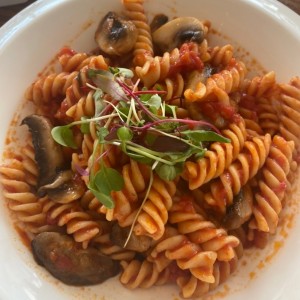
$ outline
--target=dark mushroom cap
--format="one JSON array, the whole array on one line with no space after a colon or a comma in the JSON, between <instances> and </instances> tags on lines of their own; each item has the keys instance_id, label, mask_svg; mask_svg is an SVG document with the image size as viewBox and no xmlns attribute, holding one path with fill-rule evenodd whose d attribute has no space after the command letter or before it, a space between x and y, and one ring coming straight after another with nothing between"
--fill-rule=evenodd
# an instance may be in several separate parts
<instances>
[{"instance_id":1,"label":"dark mushroom cap","mask_svg":"<svg viewBox=\"0 0 300 300\"><path fill-rule=\"evenodd\" d=\"M203 23L196 18L192 17L179 17L168 22L163 25L153 32L152 36L154 44L162 53L169 52L175 48L179 48L182 44L186 42L190 42L201 43L204 39L206 33Z\"/></svg>"},{"instance_id":2,"label":"dark mushroom cap","mask_svg":"<svg viewBox=\"0 0 300 300\"><path fill-rule=\"evenodd\" d=\"M119 16L113 12L108 12L101 21L95 34L95 39L100 49L104 52L110 55L115 55L120 56L129 52L133 49L138 36L138 32L134 23Z\"/></svg>"},{"instance_id":3,"label":"dark mushroom cap","mask_svg":"<svg viewBox=\"0 0 300 300\"><path fill-rule=\"evenodd\" d=\"M56 232L46 232L38 234L33 240L31 244L34 257L37 262L44 267L56 278L69 285L73 285L77 286L98 284L119 273L119 263L113 260L109 257L102 254L95 248L81 249L70 236Z\"/></svg>"},{"instance_id":4,"label":"dark mushroom cap","mask_svg":"<svg viewBox=\"0 0 300 300\"><path fill-rule=\"evenodd\" d=\"M84 194L85 190L85 186L84 182L80 178L80 177L75 174L70 170L66 170L58 173L52 182L46 185L41 186L38 191L38 193L41 197L47 194L50 199L58 203L63 203L65 204L71 202L80 198Z\"/></svg>"},{"instance_id":5,"label":"dark mushroom cap","mask_svg":"<svg viewBox=\"0 0 300 300\"><path fill-rule=\"evenodd\" d=\"M234 197L233 203L232 205L228 207L226 214L223 220L223 225L226 229L231 230L239 228L239 227L247 221L248 221L252 214L253 198L253 194L250 187L248 186L244 186L239 193L239 194Z\"/></svg>"},{"instance_id":6,"label":"dark mushroom cap","mask_svg":"<svg viewBox=\"0 0 300 300\"><path fill-rule=\"evenodd\" d=\"M137 236L133 231L128 242L126 246L126 250L127 249L139 252L144 252L148 250L152 244L153 240L153 239L147 236ZM123 228L118 225L119 224L114 224L114 225L110 234L110 239L111 237L112 242L121 247L124 247L124 245L128 237L130 230L131 229L127 227Z\"/></svg>"},{"instance_id":7,"label":"dark mushroom cap","mask_svg":"<svg viewBox=\"0 0 300 300\"><path fill-rule=\"evenodd\" d=\"M153 33L155 31L163 25L168 22L169 19L168 16L167 16L163 14L158 14L156 15L155 15L150 25L150 28Z\"/></svg>"},{"instance_id":8,"label":"dark mushroom cap","mask_svg":"<svg viewBox=\"0 0 300 300\"><path fill-rule=\"evenodd\" d=\"M33 114L28 116L24 118L21 124L23 125L27 125L32 135L32 140L34 148L35 154L35 158L39 170L38 187L51 183L57 175L57 172L65 168L65 163L61 146L56 143L52 138L51 131L53 127L49 119L45 117L38 115Z\"/></svg>"}]
</instances>

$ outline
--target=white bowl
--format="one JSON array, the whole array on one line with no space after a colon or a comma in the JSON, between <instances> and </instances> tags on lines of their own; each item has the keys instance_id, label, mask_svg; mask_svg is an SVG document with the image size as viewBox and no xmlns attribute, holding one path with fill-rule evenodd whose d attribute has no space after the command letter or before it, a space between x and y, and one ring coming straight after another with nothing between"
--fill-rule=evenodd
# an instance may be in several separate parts
<instances>
[{"instance_id":1,"label":"white bowl","mask_svg":"<svg viewBox=\"0 0 300 300\"><path fill-rule=\"evenodd\" d=\"M26 87L36 78L38 74L51 60L62 46L71 45L76 51L88 51L94 48L93 34L101 16L110 10L121 10L120 0L40 0L17 15L0 29L0 89L1 93L0 108L1 119L0 148L2 152L9 124L23 96ZM300 41L300 17L275 0L196 0L175 1L148 0L145 4L146 11L151 18L155 13L163 12L171 16L187 15L210 20L214 29L223 34L214 36L215 41L220 42L226 40L245 49L267 70L275 70L279 82L287 82L292 76L300 75L300 61L299 57ZM22 243L12 224L4 201L1 201L0 218L0 298L4 300L65 299L105 299L109 300L124 299L128 300L141 299L148 300L158 298L169 300L178 298L178 291L175 286L157 287L147 290L130 291L122 287L115 278L98 286L86 288L68 287L50 277L47 272L35 264L29 251ZM224 292L227 299L269 299L286 299L293 300L300 299L300 259L298 254L300 227L299 217L296 212L293 225L283 244L273 244L263 251L254 250L249 254L250 260L245 266L241 264L237 275L216 291L215 300ZM282 246L277 255L273 255L278 249L278 245ZM299 212L299 204L294 208Z\"/></svg>"}]
</instances>

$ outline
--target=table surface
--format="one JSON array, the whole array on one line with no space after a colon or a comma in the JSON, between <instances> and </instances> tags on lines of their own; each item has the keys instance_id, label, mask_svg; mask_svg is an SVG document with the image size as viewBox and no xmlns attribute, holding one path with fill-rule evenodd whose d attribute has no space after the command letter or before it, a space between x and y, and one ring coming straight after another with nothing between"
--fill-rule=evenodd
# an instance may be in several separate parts
<instances>
[{"instance_id":1,"label":"table surface","mask_svg":"<svg viewBox=\"0 0 300 300\"><path fill-rule=\"evenodd\" d=\"M22 4L0 7L0 27L12 17L27 6L31 4L37 0L30 0L23 4ZM300 0L278 0L288 6L300 15Z\"/></svg>"}]
</instances>

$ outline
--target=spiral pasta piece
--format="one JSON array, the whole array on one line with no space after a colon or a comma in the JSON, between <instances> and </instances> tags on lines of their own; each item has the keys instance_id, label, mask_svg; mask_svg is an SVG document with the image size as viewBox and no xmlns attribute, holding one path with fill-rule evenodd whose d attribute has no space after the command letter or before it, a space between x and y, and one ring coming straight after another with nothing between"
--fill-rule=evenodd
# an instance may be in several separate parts
<instances>
[{"instance_id":1,"label":"spiral pasta piece","mask_svg":"<svg viewBox=\"0 0 300 300\"><path fill-rule=\"evenodd\" d=\"M184 80L181 74L179 72L175 77L167 78L164 81L164 83L165 89L167 93L164 97L164 98L166 101L174 98L179 98L182 96L184 89Z\"/></svg>"},{"instance_id":2,"label":"spiral pasta piece","mask_svg":"<svg viewBox=\"0 0 300 300\"><path fill-rule=\"evenodd\" d=\"M35 195L32 188L26 181L27 173L21 161L16 159L13 159L5 165L0 166L0 172L1 176L0 181L3 187L3 195L7 201L9 209L15 213L16 218L17 222L22 224L20 226L30 233L38 233L41 227L45 224L46 220L46 214L43 213L43 201L40 201L40 198Z\"/></svg>"},{"instance_id":3,"label":"spiral pasta piece","mask_svg":"<svg viewBox=\"0 0 300 300\"><path fill-rule=\"evenodd\" d=\"M182 198L180 201L174 204L170 212L169 220L171 224L176 224L179 233L187 236L191 242L201 246L204 251L212 251L216 253L218 261L229 261L234 258L235 254L234 248L239 245L239 239L234 236L228 235L226 231L222 228L217 228L215 224L205 218L200 214L195 211L191 199L187 198Z\"/></svg>"},{"instance_id":4,"label":"spiral pasta piece","mask_svg":"<svg viewBox=\"0 0 300 300\"><path fill-rule=\"evenodd\" d=\"M205 201L211 206L221 213L225 213L226 207L232 204L233 197L238 194L242 186L244 186L250 179L254 177L265 162L269 152L271 143L271 138L269 134L262 137L255 137L251 140L246 141L242 151L237 158L219 178L214 182L210 184L209 191L204 196Z\"/></svg>"},{"instance_id":5,"label":"spiral pasta piece","mask_svg":"<svg viewBox=\"0 0 300 300\"><path fill-rule=\"evenodd\" d=\"M222 47L218 46L213 47L209 52L210 54L210 59L207 61L213 66L218 66L223 65L221 66L226 66L229 64L233 57L233 53L234 49L232 45L228 44L223 46Z\"/></svg>"},{"instance_id":6,"label":"spiral pasta piece","mask_svg":"<svg viewBox=\"0 0 300 300\"><path fill-rule=\"evenodd\" d=\"M165 231L165 225L168 219L168 212L172 205L172 198L176 191L176 185L174 181L166 181L161 179L155 174L148 197L137 219L137 223L134 227L134 232L138 235L147 235L151 237L155 240L161 238Z\"/></svg>"},{"instance_id":7,"label":"spiral pasta piece","mask_svg":"<svg viewBox=\"0 0 300 300\"><path fill-rule=\"evenodd\" d=\"M133 22L136 27L138 31L138 35L137 40L134 46L133 55L134 55L133 62L136 66L140 66L144 64L144 59L145 55L149 56L153 56L153 48L151 32L145 12L143 6L144 0L123 0L123 5L125 9L124 14Z\"/></svg>"},{"instance_id":8,"label":"spiral pasta piece","mask_svg":"<svg viewBox=\"0 0 300 300\"><path fill-rule=\"evenodd\" d=\"M126 262L132 261L133 260L135 255L135 251L129 250L120 246L116 245L111 241L109 232L111 229L110 223L109 225L108 221L106 224L103 224L103 232L95 237L92 242L93 242L93 246L94 246L103 254L110 257L111 259Z\"/></svg>"},{"instance_id":9,"label":"spiral pasta piece","mask_svg":"<svg viewBox=\"0 0 300 300\"><path fill-rule=\"evenodd\" d=\"M199 159L195 162L189 161L185 162L184 169L183 178L188 181L190 190L193 190L199 187L208 182L212 179L217 177L221 175L237 157L241 151L245 143L247 134L246 133L245 124L242 119L238 124L231 123L228 129L222 130L222 135L230 139L232 143L221 143L217 142L213 143L205 153L203 158Z\"/></svg>"},{"instance_id":10,"label":"spiral pasta piece","mask_svg":"<svg viewBox=\"0 0 300 300\"><path fill-rule=\"evenodd\" d=\"M67 110L78 102L81 97L83 97L89 90L89 88L84 88L89 80L87 74L88 67L87 66L83 68L82 68L75 78L72 80L72 84L66 89L65 97L61 104L61 109L57 112L56 116L59 118L65 118L66 116L65 114Z\"/></svg>"},{"instance_id":11,"label":"spiral pasta piece","mask_svg":"<svg viewBox=\"0 0 300 300\"><path fill-rule=\"evenodd\" d=\"M57 74L51 74L45 77L39 79L30 85L25 94L26 99L33 102L38 105L45 103L49 103L52 99L62 98L66 93L67 89L71 86L74 79L79 74L76 71L71 73L66 72L62 72Z\"/></svg>"},{"instance_id":12,"label":"spiral pasta piece","mask_svg":"<svg viewBox=\"0 0 300 300\"><path fill-rule=\"evenodd\" d=\"M194 275L190 274L190 276L181 276L177 278L177 284L180 288L182 297L186 299L187 298L191 298L200 297L213 290L227 280L230 276L236 269L238 265L238 260L237 255L228 262L222 262L218 261L214 264L213 275L215 279L215 283L210 283L204 282L195 277Z\"/></svg>"},{"instance_id":13,"label":"spiral pasta piece","mask_svg":"<svg viewBox=\"0 0 300 300\"><path fill-rule=\"evenodd\" d=\"M147 167L142 165L131 159L129 163L124 165L122 168L122 175L124 179L124 188L120 191L113 191L112 195L115 205L114 209L109 209L104 206L101 208L101 212L106 214L106 219L110 221L113 220L117 220L121 226L131 225L126 223L126 219L135 209L136 204L140 197L139 195L144 192L147 187L147 183L149 182L150 171Z\"/></svg>"},{"instance_id":14,"label":"spiral pasta piece","mask_svg":"<svg viewBox=\"0 0 300 300\"><path fill-rule=\"evenodd\" d=\"M70 49L66 54L65 50L64 53L60 55L59 56L59 62L62 68L63 73L64 72L69 72L80 71L83 67L87 66L90 68L107 70L107 62L105 58L101 55L88 55L87 53L83 53L81 52L77 53L74 51Z\"/></svg>"},{"instance_id":15,"label":"spiral pasta piece","mask_svg":"<svg viewBox=\"0 0 300 300\"><path fill-rule=\"evenodd\" d=\"M90 190L87 190L83 195L80 200L80 203L83 208L87 211L94 211L98 213L101 213L101 210L102 204L94 195Z\"/></svg>"},{"instance_id":16,"label":"spiral pasta piece","mask_svg":"<svg viewBox=\"0 0 300 300\"><path fill-rule=\"evenodd\" d=\"M198 48L194 43L185 43L179 48L181 49L175 48L170 52L166 52L161 56L154 56L156 57L146 56L145 59L145 63L141 66L137 66L135 69L137 76L139 77L146 87L151 87L158 82L162 82L165 78L172 77L173 74L180 73L176 70L181 67L186 72L196 70L203 70L203 63L199 57Z\"/></svg>"},{"instance_id":17,"label":"spiral pasta piece","mask_svg":"<svg viewBox=\"0 0 300 300\"><path fill-rule=\"evenodd\" d=\"M273 99L273 97L262 97L258 99L258 117L259 123L261 128L264 133L268 133L272 136L273 136L279 132L280 117L278 116L277 107L276 109L277 104L277 100Z\"/></svg>"},{"instance_id":18,"label":"spiral pasta piece","mask_svg":"<svg viewBox=\"0 0 300 300\"><path fill-rule=\"evenodd\" d=\"M197 45L197 51L200 58L202 62L209 62L211 58L210 49L208 45L208 42L206 38L201 42L201 43ZM205 23L205 21L204 20L203 24L206 31L208 32L210 25L210 24Z\"/></svg>"},{"instance_id":19,"label":"spiral pasta piece","mask_svg":"<svg viewBox=\"0 0 300 300\"><path fill-rule=\"evenodd\" d=\"M189 270L195 277L204 282L212 283L216 281L213 275L213 267L215 262L217 258L217 254L213 251L204 251L201 246L192 242L188 239L186 235L178 234L173 236L162 239L155 247L150 254L148 260L152 261L161 260L159 257L163 256L166 261L165 266L166 268L172 261L176 261L176 263L180 269L185 270Z\"/></svg>"},{"instance_id":20,"label":"spiral pasta piece","mask_svg":"<svg viewBox=\"0 0 300 300\"><path fill-rule=\"evenodd\" d=\"M24 169L26 173L25 179L27 183L34 187L35 186L37 185L37 180L39 173L39 172L35 159L35 154L34 149L32 144L31 143L25 145L22 150L22 162Z\"/></svg>"},{"instance_id":21,"label":"spiral pasta piece","mask_svg":"<svg viewBox=\"0 0 300 300\"><path fill-rule=\"evenodd\" d=\"M291 140L295 142L295 148L298 153L300 149L299 124L300 125L300 77L295 77L291 79L289 84L280 84L281 94L281 103L280 126L280 132L283 137L287 140Z\"/></svg>"},{"instance_id":22,"label":"spiral pasta piece","mask_svg":"<svg viewBox=\"0 0 300 300\"><path fill-rule=\"evenodd\" d=\"M156 268L155 264L146 260L142 261L142 262L135 259L129 262L121 261L121 265L123 269L123 271L120 276L120 282L125 286L130 289L141 288L148 288L154 285L160 285L164 284L168 282L170 277L170 270L167 268L160 272Z\"/></svg>"},{"instance_id":23,"label":"spiral pasta piece","mask_svg":"<svg viewBox=\"0 0 300 300\"><path fill-rule=\"evenodd\" d=\"M68 53L64 52L63 54L59 55L58 59L61 66L63 72L69 72L78 71L85 66L88 65L92 57L88 55L89 54L83 52L77 53L69 49Z\"/></svg>"},{"instance_id":24,"label":"spiral pasta piece","mask_svg":"<svg viewBox=\"0 0 300 300\"><path fill-rule=\"evenodd\" d=\"M273 235L277 227L280 213L282 209L282 201L285 195L285 191L288 184L288 180L287 177L290 171L290 167L292 162L292 156L294 148L294 143L291 141L287 142L284 138L276 135L273 139L268 157L267 158L264 166L261 171L262 175L262 179L258 183L258 191L255 195L255 200L253 210L253 218L248 226L253 229L257 229L264 232L269 232Z\"/></svg>"},{"instance_id":25,"label":"spiral pasta piece","mask_svg":"<svg viewBox=\"0 0 300 300\"><path fill-rule=\"evenodd\" d=\"M225 69L220 72L213 75L208 78L205 83L199 82L194 90L190 89L185 90L184 94L186 101L190 102L199 101L203 101L213 97L224 104L229 105L229 98L228 94L232 93L236 91L240 88L244 81L245 76L247 71L244 63L233 58Z\"/></svg>"},{"instance_id":26,"label":"spiral pasta piece","mask_svg":"<svg viewBox=\"0 0 300 300\"><path fill-rule=\"evenodd\" d=\"M247 130L260 135L263 135L264 132L259 123L258 110L257 98L247 95L243 95L240 100L238 107L238 113L242 116L245 121L245 123Z\"/></svg>"},{"instance_id":27,"label":"spiral pasta piece","mask_svg":"<svg viewBox=\"0 0 300 300\"><path fill-rule=\"evenodd\" d=\"M94 116L95 112L95 101L93 97L94 93L94 91L89 91L87 95L83 95L78 101L77 103L72 106L66 111L66 115L71 118L75 121L79 120L83 117L90 117Z\"/></svg>"},{"instance_id":28,"label":"spiral pasta piece","mask_svg":"<svg viewBox=\"0 0 300 300\"><path fill-rule=\"evenodd\" d=\"M179 49L176 48L169 53L168 52L164 53L162 57L157 56L153 57L147 56L147 60L145 62L143 66L137 66L135 70L138 76L143 82L146 87L151 87L157 82L161 81L167 77L171 66L171 64L175 64L175 62L179 60Z\"/></svg>"},{"instance_id":29,"label":"spiral pasta piece","mask_svg":"<svg viewBox=\"0 0 300 300\"><path fill-rule=\"evenodd\" d=\"M75 241L82 244L82 248L87 248L89 243L97 234L101 233L101 228L100 224L91 217L91 215L81 209L78 202L76 201L66 204L60 204L53 201L49 199L47 203L43 206L43 211L47 216L47 220L53 224L55 224L60 227L65 227L68 234L73 235Z\"/></svg>"},{"instance_id":30,"label":"spiral pasta piece","mask_svg":"<svg viewBox=\"0 0 300 300\"><path fill-rule=\"evenodd\" d=\"M262 76L257 76L253 78L250 80L246 80L244 81L242 89L245 94L255 97L262 97L274 86L276 82L275 73L276 72L272 71Z\"/></svg>"},{"instance_id":31,"label":"spiral pasta piece","mask_svg":"<svg viewBox=\"0 0 300 300\"><path fill-rule=\"evenodd\" d=\"M102 70L108 70L108 65L102 55L100 55L91 58L88 64L84 66L78 71L73 71L76 73L76 77L74 77L69 87L65 91L65 97L61 103L61 107L56 116L60 118L66 118L66 111L78 102L81 98L86 96L91 90L87 85L87 83L92 83L88 77L88 70L91 68Z\"/></svg>"}]
</instances>

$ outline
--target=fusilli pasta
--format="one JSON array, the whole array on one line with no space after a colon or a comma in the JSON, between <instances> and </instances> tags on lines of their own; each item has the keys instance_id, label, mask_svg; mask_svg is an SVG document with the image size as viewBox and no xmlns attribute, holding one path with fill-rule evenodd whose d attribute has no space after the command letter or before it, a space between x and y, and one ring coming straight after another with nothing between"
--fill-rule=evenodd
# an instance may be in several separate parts
<instances>
[{"instance_id":1,"label":"fusilli pasta","mask_svg":"<svg viewBox=\"0 0 300 300\"><path fill-rule=\"evenodd\" d=\"M248 67L231 44L211 46L209 38L211 23L192 18L197 26L195 32L178 23L174 47L164 51L156 41L157 28L152 32L141 0L122 0L126 21L137 34L137 40L123 57L109 53L99 46L91 52L78 52L70 48L63 48L55 58L53 73L44 73L24 93L32 113L46 122L28 125L31 134L20 134L25 142L17 140L18 130L10 132L10 141L16 141L14 147L7 147L4 163L0 165L0 179L4 197L17 225L28 235L30 241L36 241L38 234L55 231L68 237L75 249L83 250L87 257L94 251L120 266L120 282L129 289L144 288L176 282L183 298L201 297L221 284L235 271L246 246L266 247L270 236L276 233L285 200L299 161L300 139L298 135L300 124L300 78L294 76L289 83L277 83L274 70L255 77L248 73ZM45 184L41 184L41 167L54 169ZM39 150L49 154L50 166L45 166L37 154ZM111 12L111 22L120 29L122 22ZM57 157L53 157L54 140L57 144Z\"/></svg>"}]
</instances>

